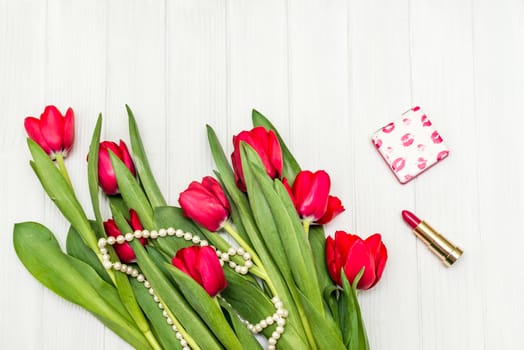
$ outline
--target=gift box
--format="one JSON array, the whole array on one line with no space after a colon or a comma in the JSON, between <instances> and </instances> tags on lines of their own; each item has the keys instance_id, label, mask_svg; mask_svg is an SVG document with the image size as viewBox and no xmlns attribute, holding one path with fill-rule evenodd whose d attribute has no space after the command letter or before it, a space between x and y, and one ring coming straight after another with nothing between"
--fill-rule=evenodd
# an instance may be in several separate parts
<instances>
[{"instance_id":1,"label":"gift box","mask_svg":"<svg viewBox=\"0 0 524 350\"><path fill-rule=\"evenodd\" d=\"M421 108L417 106L403 113L398 120L389 123L375 132L372 138L373 143L379 152L401 184L405 184L431 167L446 158L449 154L449 149L436 129Z\"/></svg>"}]
</instances>

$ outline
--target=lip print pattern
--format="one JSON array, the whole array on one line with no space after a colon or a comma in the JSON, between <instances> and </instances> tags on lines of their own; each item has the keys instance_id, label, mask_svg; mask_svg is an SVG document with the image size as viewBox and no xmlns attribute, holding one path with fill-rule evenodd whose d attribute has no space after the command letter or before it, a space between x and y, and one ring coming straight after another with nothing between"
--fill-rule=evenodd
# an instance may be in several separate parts
<instances>
[{"instance_id":1,"label":"lip print pattern","mask_svg":"<svg viewBox=\"0 0 524 350\"><path fill-rule=\"evenodd\" d=\"M404 158L396 158L391 165L391 167L394 172L398 172L404 168L406 162Z\"/></svg>"},{"instance_id":2,"label":"lip print pattern","mask_svg":"<svg viewBox=\"0 0 524 350\"><path fill-rule=\"evenodd\" d=\"M423 169L425 169L427 164L427 160L422 157L420 157L418 158L417 167L422 170Z\"/></svg>"},{"instance_id":3,"label":"lip print pattern","mask_svg":"<svg viewBox=\"0 0 524 350\"><path fill-rule=\"evenodd\" d=\"M449 150L445 142L440 135L435 129L428 117L421 108L417 106L412 108L405 112L396 119L383 126L374 133L372 140L375 147L385 161L392 172L401 184L405 184L448 156Z\"/></svg>"},{"instance_id":4,"label":"lip print pattern","mask_svg":"<svg viewBox=\"0 0 524 350\"><path fill-rule=\"evenodd\" d=\"M401 141L404 147L407 147L414 143L414 138L412 134L410 133L406 133L401 137Z\"/></svg>"},{"instance_id":5,"label":"lip print pattern","mask_svg":"<svg viewBox=\"0 0 524 350\"><path fill-rule=\"evenodd\" d=\"M444 151L439 152L437 156L437 161L440 161L444 159L449 155L449 151L448 150L444 150Z\"/></svg>"},{"instance_id":6,"label":"lip print pattern","mask_svg":"<svg viewBox=\"0 0 524 350\"><path fill-rule=\"evenodd\" d=\"M433 142L437 144L442 142L443 141L441 137L437 131L436 130L431 134L431 138Z\"/></svg>"},{"instance_id":7,"label":"lip print pattern","mask_svg":"<svg viewBox=\"0 0 524 350\"><path fill-rule=\"evenodd\" d=\"M422 126L427 127L431 126L432 124L431 122L425 114L421 116L421 118Z\"/></svg>"},{"instance_id":8,"label":"lip print pattern","mask_svg":"<svg viewBox=\"0 0 524 350\"><path fill-rule=\"evenodd\" d=\"M382 131L385 133L391 133L395 128L395 124L392 122L386 125L386 126L382 128Z\"/></svg>"}]
</instances>

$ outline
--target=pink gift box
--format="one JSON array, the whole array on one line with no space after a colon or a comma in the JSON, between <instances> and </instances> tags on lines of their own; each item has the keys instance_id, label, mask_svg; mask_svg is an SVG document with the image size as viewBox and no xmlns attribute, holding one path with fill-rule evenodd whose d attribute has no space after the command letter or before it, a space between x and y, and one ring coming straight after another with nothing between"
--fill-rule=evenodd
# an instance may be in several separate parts
<instances>
[{"instance_id":1,"label":"pink gift box","mask_svg":"<svg viewBox=\"0 0 524 350\"><path fill-rule=\"evenodd\" d=\"M374 145L395 175L401 184L405 184L434 165L446 158L449 154L449 149L438 132L433 126L431 122L419 107L415 107L401 114L399 119L386 125L374 133L372 140Z\"/></svg>"}]
</instances>

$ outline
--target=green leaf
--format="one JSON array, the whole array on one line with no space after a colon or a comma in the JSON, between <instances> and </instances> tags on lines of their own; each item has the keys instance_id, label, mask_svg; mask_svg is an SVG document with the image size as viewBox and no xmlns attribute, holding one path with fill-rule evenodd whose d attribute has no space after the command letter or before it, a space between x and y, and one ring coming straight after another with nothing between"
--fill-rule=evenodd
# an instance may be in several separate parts
<instances>
[{"instance_id":1,"label":"green leaf","mask_svg":"<svg viewBox=\"0 0 524 350\"><path fill-rule=\"evenodd\" d=\"M278 139L281 146L283 157L283 177L288 179L289 183L293 183L296 176L301 169L298 163L292 154L289 150L283 139L280 135L278 131L268 119L259 112L253 108L252 113L252 120L254 126L262 126L269 130L274 131Z\"/></svg>"},{"instance_id":2,"label":"green leaf","mask_svg":"<svg viewBox=\"0 0 524 350\"><path fill-rule=\"evenodd\" d=\"M24 265L32 275L44 285L63 298L81 306L92 313L123 339L136 348L143 349L151 349L150 345L131 319L121 302L115 289L98 276L96 272L87 264L62 252L53 234L45 226L32 222L25 222L14 225L13 241L16 253Z\"/></svg>"},{"instance_id":3,"label":"green leaf","mask_svg":"<svg viewBox=\"0 0 524 350\"><path fill-rule=\"evenodd\" d=\"M319 349L342 350L346 348L342 340L342 336L334 321L329 317L325 317L316 307L311 304L305 295L301 293L303 307L311 323L315 341Z\"/></svg>"},{"instance_id":4,"label":"green leaf","mask_svg":"<svg viewBox=\"0 0 524 350\"><path fill-rule=\"evenodd\" d=\"M324 290L328 287L333 285L331 278L327 269L326 261L325 248L326 240L324 231L323 227L319 225L320 226L310 226L309 233L308 237L317 274L317 277L320 288L320 290Z\"/></svg>"},{"instance_id":5,"label":"green leaf","mask_svg":"<svg viewBox=\"0 0 524 350\"><path fill-rule=\"evenodd\" d=\"M28 145L33 158L31 165L46 192L57 207L81 236L84 241L93 251L97 251L97 238L85 214L71 187L49 157L40 146L30 139L27 139Z\"/></svg>"},{"instance_id":6,"label":"green leaf","mask_svg":"<svg viewBox=\"0 0 524 350\"><path fill-rule=\"evenodd\" d=\"M76 230L71 226L68 232L66 243L66 250L69 255L74 257L86 263L92 267L98 274L98 275L108 283L113 285L113 282L109 276L106 269L102 265L96 254L90 249L85 244Z\"/></svg>"},{"instance_id":7,"label":"green leaf","mask_svg":"<svg viewBox=\"0 0 524 350\"><path fill-rule=\"evenodd\" d=\"M101 113L98 117L89 148L88 161L88 180L89 190L92 206L96 221L96 230L99 234L98 238L105 236L102 216L100 211L99 192L98 171L99 149L102 120L102 116Z\"/></svg>"},{"instance_id":8,"label":"green leaf","mask_svg":"<svg viewBox=\"0 0 524 350\"><path fill-rule=\"evenodd\" d=\"M109 151L111 161L117 180L120 192L125 202L128 207L134 209L137 213L143 226L149 230L155 229L153 222L153 211L142 189L132 174L122 161L111 151Z\"/></svg>"},{"instance_id":9,"label":"green leaf","mask_svg":"<svg viewBox=\"0 0 524 350\"><path fill-rule=\"evenodd\" d=\"M129 130L131 145L134 157L133 158L136 169L142 185L148 198L150 203L153 208L167 205L166 202L160 190L151 170L149 163L133 113L129 106L126 104L126 109L128 114Z\"/></svg>"},{"instance_id":10,"label":"green leaf","mask_svg":"<svg viewBox=\"0 0 524 350\"><path fill-rule=\"evenodd\" d=\"M251 331L248 330L245 324L241 321L236 312L229 303L222 298L219 298L219 302L222 308L227 314L228 319L234 330L244 349L257 350L257 349L262 350L262 346L257 340Z\"/></svg>"},{"instance_id":11,"label":"green leaf","mask_svg":"<svg viewBox=\"0 0 524 350\"><path fill-rule=\"evenodd\" d=\"M129 243L136 255L139 266L159 298L166 308L180 324L177 326L192 349L220 349L221 347L219 343L207 327L181 296L177 289L172 286L167 277L155 263L151 258L144 248L136 239Z\"/></svg>"},{"instance_id":12,"label":"green leaf","mask_svg":"<svg viewBox=\"0 0 524 350\"><path fill-rule=\"evenodd\" d=\"M152 328L157 338L163 349L181 349L182 347L175 333L167 322L162 313L162 311L149 293L147 288L144 287L144 284L139 282L135 279L131 279L130 282L137 299L138 303L151 323Z\"/></svg>"},{"instance_id":13,"label":"green leaf","mask_svg":"<svg viewBox=\"0 0 524 350\"><path fill-rule=\"evenodd\" d=\"M231 350L235 349L242 350L243 348L240 342L226 320L216 299L209 296L202 286L201 286L189 276L180 270L169 264L164 265L173 280L177 282L180 290L186 299L193 308L200 316L223 345L226 349Z\"/></svg>"},{"instance_id":14,"label":"green leaf","mask_svg":"<svg viewBox=\"0 0 524 350\"><path fill-rule=\"evenodd\" d=\"M323 313L323 305L316 274L311 273L315 268L312 255L306 237L288 193L280 181L273 182L267 175L264 167L255 151L243 142L241 146L243 167L248 188L248 193L254 214L264 205L268 209L263 213L266 217L259 217L259 228L266 228L271 217L277 230L275 243L271 247L275 250L278 243L285 251L286 265L290 267L295 282L299 289L310 301L313 305Z\"/></svg>"},{"instance_id":15,"label":"green leaf","mask_svg":"<svg viewBox=\"0 0 524 350\"><path fill-rule=\"evenodd\" d=\"M369 350L369 343L361 314L357 296L357 286L364 272L364 266L355 278L352 286L349 282L343 270L341 273L343 288L339 298L339 325L343 333L344 341L348 349L353 350Z\"/></svg>"}]
</instances>

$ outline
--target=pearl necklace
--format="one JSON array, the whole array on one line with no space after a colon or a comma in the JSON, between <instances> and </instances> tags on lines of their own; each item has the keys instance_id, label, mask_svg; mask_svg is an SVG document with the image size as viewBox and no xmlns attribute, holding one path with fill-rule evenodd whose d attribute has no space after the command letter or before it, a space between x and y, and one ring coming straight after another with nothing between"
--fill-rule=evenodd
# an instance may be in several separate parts
<instances>
[{"instance_id":1,"label":"pearl necklace","mask_svg":"<svg viewBox=\"0 0 524 350\"><path fill-rule=\"evenodd\" d=\"M158 305L159 309L163 310L163 316L171 327L180 343L182 350L189 350L191 349L171 317L147 280L136 268L129 266L118 261L114 262L110 260L110 256L106 247L107 245L122 244L139 238L152 239L162 238L167 236L181 238L185 240L201 246L207 246L210 244L198 236L182 230L170 227L166 229L163 228L157 231L139 230L114 237L100 238L98 244L102 258L104 269L118 271L134 278L145 287ZM278 340L284 332L288 311L284 308L282 303L276 295L271 300L276 309L275 313L262 320L254 325L245 320L242 321L253 334L257 334L261 332L267 327L276 323L276 327L268 341L268 350L275 350ZM237 273L245 275L253 265L250 254L240 247L238 248L233 247L229 248L227 252L222 252L211 245L216 252L222 266L226 264ZM230 260L234 256L240 256L245 261L242 265Z\"/></svg>"}]
</instances>

